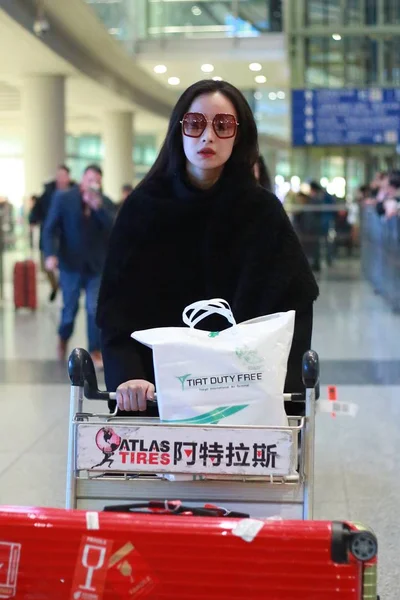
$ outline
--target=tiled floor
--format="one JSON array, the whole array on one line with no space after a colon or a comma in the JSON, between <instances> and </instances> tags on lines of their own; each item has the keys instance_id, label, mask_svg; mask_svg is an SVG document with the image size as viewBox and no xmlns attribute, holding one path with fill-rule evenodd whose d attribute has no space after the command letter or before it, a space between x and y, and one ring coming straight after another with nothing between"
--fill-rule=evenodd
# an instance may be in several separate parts
<instances>
[{"instance_id":1,"label":"tiled floor","mask_svg":"<svg viewBox=\"0 0 400 600\"><path fill-rule=\"evenodd\" d=\"M400 520L398 514L398 500L400 496L400 470L398 462L400 454L400 317L393 314L381 299L373 294L368 284L362 281L356 264L342 264L321 277L321 297L316 306L314 345L322 360L322 397L326 396L326 385L338 384L339 400L355 402L360 406L357 418L338 417L334 419L328 414L319 414L317 422L315 496L317 518L350 519L367 523L377 532L380 545L380 592L382 600L398 600L400 596L399 561ZM66 370L54 360L55 334L60 300L53 306L46 302L47 288L40 284L41 308L35 313L25 312L15 313L10 302L10 284L5 285L5 300L0 315L0 409L1 419L0 454L0 504L14 504L64 506L69 392ZM86 346L85 324L81 313L71 346Z\"/></svg>"}]
</instances>

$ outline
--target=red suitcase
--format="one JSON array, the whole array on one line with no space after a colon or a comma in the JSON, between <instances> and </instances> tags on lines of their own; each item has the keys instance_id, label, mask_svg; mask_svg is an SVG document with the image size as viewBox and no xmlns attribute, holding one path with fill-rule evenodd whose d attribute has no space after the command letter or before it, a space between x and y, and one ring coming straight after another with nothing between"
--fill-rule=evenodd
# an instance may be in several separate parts
<instances>
[{"instance_id":1,"label":"red suitcase","mask_svg":"<svg viewBox=\"0 0 400 600\"><path fill-rule=\"evenodd\" d=\"M359 600L376 598L376 539L370 532L357 530L353 524L310 521L263 521L222 517L177 516L169 514L125 514L10 507L2 507L0 511L0 597L21 600L122 600L144 598L152 600Z\"/></svg>"},{"instance_id":2,"label":"red suitcase","mask_svg":"<svg viewBox=\"0 0 400 600\"><path fill-rule=\"evenodd\" d=\"M37 307L36 278L36 266L33 260L18 261L14 267L14 300L15 308L28 308L35 310Z\"/></svg>"}]
</instances>

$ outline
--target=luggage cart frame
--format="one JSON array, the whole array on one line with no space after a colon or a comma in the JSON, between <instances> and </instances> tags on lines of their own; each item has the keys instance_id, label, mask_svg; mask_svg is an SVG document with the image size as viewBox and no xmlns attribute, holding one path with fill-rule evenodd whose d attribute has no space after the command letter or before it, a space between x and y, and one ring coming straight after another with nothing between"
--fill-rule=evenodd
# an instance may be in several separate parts
<instances>
[{"instance_id":1,"label":"luggage cart frame","mask_svg":"<svg viewBox=\"0 0 400 600\"><path fill-rule=\"evenodd\" d=\"M209 425L165 424L154 418L132 418L100 413L85 412L87 401L115 399L115 394L98 390L97 378L91 357L85 350L77 348L70 355L68 369L71 382L66 499L66 508L103 509L105 505L120 504L124 502L179 499L186 505L202 502L222 505L228 509L244 511L255 517L279 516L295 519L313 519L315 417L316 392L319 382L319 356L313 351L306 352L303 358L302 371L306 394L284 394L284 400L303 403L305 397L305 416L289 417L289 427L280 427ZM195 480L168 481L157 476L153 470L145 466L137 467L135 471L105 467L99 471L81 467L82 444L80 440L84 428L108 428L112 426L131 430L133 436L138 431L150 431L165 435L189 431L194 438L201 431L211 431L218 436L234 435L249 439L249 435L264 438L278 434L290 439L290 469L277 475L270 472L266 475L242 475L240 469L230 475L213 476L212 469L191 470ZM298 445L299 434L302 441Z\"/></svg>"}]
</instances>

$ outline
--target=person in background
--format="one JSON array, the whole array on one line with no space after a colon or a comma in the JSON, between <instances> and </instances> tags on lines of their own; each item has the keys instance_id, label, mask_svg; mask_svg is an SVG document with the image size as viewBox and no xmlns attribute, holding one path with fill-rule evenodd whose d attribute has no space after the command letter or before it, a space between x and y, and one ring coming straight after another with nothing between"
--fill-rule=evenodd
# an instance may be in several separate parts
<instances>
[{"instance_id":1,"label":"person in background","mask_svg":"<svg viewBox=\"0 0 400 600\"><path fill-rule=\"evenodd\" d=\"M378 205L382 207L382 212L377 214L382 214L388 219L399 214L400 202L400 171L393 171L389 174L388 183L386 190L386 197L384 201Z\"/></svg>"},{"instance_id":2,"label":"person in background","mask_svg":"<svg viewBox=\"0 0 400 600\"><path fill-rule=\"evenodd\" d=\"M34 248L34 234L35 224L30 222L30 217L28 218L29 222L29 246L32 251ZM28 205L29 212L29 216L32 212L39 199L39 196L33 195L29 198L29 207Z\"/></svg>"},{"instance_id":3,"label":"person in background","mask_svg":"<svg viewBox=\"0 0 400 600\"><path fill-rule=\"evenodd\" d=\"M128 183L129 184L124 184L121 189L121 199L119 205L119 206L123 206L122 205L133 190L133 186L132 185Z\"/></svg>"},{"instance_id":4,"label":"person in background","mask_svg":"<svg viewBox=\"0 0 400 600\"><path fill-rule=\"evenodd\" d=\"M329 267L332 263L333 257L333 245L329 237L330 231L334 226L335 215L334 211L322 210L317 213L319 216L319 235L322 239L326 250L326 261ZM322 207L335 205L335 200L333 196L316 181L311 181L309 185L310 191L309 189L310 204L314 204ZM320 241L315 246L315 254L313 262L313 269L318 273L321 269L321 248Z\"/></svg>"},{"instance_id":5,"label":"person in background","mask_svg":"<svg viewBox=\"0 0 400 600\"><path fill-rule=\"evenodd\" d=\"M361 185L356 191L352 202L348 206L347 220L351 228L351 239L352 247L357 247L360 243L360 232L361 212L363 205L367 203L371 196L371 188L367 185Z\"/></svg>"},{"instance_id":6,"label":"person in background","mask_svg":"<svg viewBox=\"0 0 400 600\"><path fill-rule=\"evenodd\" d=\"M296 322L286 381L287 391L304 391L301 375L302 356L311 346L313 304L318 295L318 287L298 239L279 199L256 182L253 169L259 155L256 123L250 107L241 92L226 81L203 80L192 85L182 94L172 112L166 138L155 164L122 206L112 233L98 301L97 322L101 331L106 384L109 391L115 391L118 408L125 414L151 410L146 401L154 396L154 376L152 352L131 338L132 331L157 327L182 326L182 310L191 303L206 298L224 298L231 306L237 322L281 311L296 310ZM211 319L203 323L207 331L220 331L226 328L225 320ZM110 402L110 409L114 409L115 403Z\"/></svg>"},{"instance_id":7,"label":"person in background","mask_svg":"<svg viewBox=\"0 0 400 600\"><path fill-rule=\"evenodd\" d=\"M45 221L49 211L54 194L58 191L65 191L72 187L74 184L70 177L70 169L65 165L60 165L57 170L56 176L55 180L45 184L43 193L35 202L29 214L29 225L40 225L40 233L39 246L41 253L41 257L42 267L46 272L51 288L49 299L50 303L54 301L56 297L58 289L58 281L55 271L46 271L44 267L43 242L43 230Z\"/></svg>"},{"instance_id":8,"label":"person in background","mask_svg":"<svg viewBox=\"0 0 400 600\"><path fill-rule=\"evenodd\" d=\"M39 196L35 195L32 195L29 199L29 204L28 209L29 207L29 214L33 210L37 203L39 199Z\"/></svg>"},{"instance_id":9,"label":"person in background","mask_svg":"<svg viewBox=\"0 0 400 600\"><path fill-rule=\"evenodd\" d=\"M43 245L46 269L52 273L59 267L60 277L60 285L63 295L63 307L59 329L58 356L59 360L65 360L68 341L72 334L82 288L86 293L86 304L89 351L97 369L102 367L99 332L95 322L95 316L100 279L110 233L114 222L115 206L110 199L103 195L101 187L102 181L102 170L96 165L89 165L84 172L80 185L66 192L58 192L53 199L43 232Z\"/></svg>"},{"instance_id":10,"label":"person in background","mask_svg":"<svg viewBox=\"0 0 400 600\"><path fill-rule=\"evenodd\" d=\"M265 162L262 156L260 154L254 166L254 174L256 179L261 186L268 191L273 192L272 182Z\"/></svg>"},{"instance_id":11,"label":"person in background","mask_svg":"<svg viewBox=\"0 0 400 600\"><path fill-rule=\"evenodd\" d=\"M293 225L294 219L294 212L299 202L298 193L299 192L295 192L291 186L283 198L283 205L288 216ZM301 197L300 200L301 202Z\"/></svg>"},{"instance_id":12,"label":"person in background","mask_svg":"<svg viewBox=\"0 0 400 600\"><path fill-rule=\"evenodd\" d=\"M292 205L292 223L295 230L298 235L305 253L312 267L316 272L320 272L320 214L315 211L306 208L314 203L310 196L300 191L296 195L296 201Z\"/></svg>"},{"instance_id":13,"label":"person in background","mask_svg":"<svg viewBox=\"0 0 400 600\"><path fill-rule=\"evenodd\" d=\"M15 224L14 207L7 197L0 197L0 225L2 228L0 235L2 234L3 240L3 248L9 250L14 249L15 245L15 236L14 234Z\"/></svg>"},{"instance_id":14,"label":"person in background","mask_svg":"<svg viewBox=\"0 0 400 600\"><path fill-rule=\"evenodd\" d=\"M373 198L378 202L380 202L384 200L389 179L389 173L385 171L377 172L371 183L370 182L371 196Z\"/></svg>"},{"instance_id":15,"label":"person in background","mask_svg":"<svg viewBox=\"0 0 400 600\"><path fill-rule=\"evenodd\" d=\"M124 184L121 188L121 195L120 200L117 205L116 208L116 212L118 213L126 200L133 190L133 186L131 184L127 183L128 184Z\"/></svg>"},{"instance_id":16,"label":"person in background","mask_svg":"<svg viewBox=\"0 0 400 600\"><path fill-rule=\"evenodd\" d=\"M370 196L371 198L375 198L378 193L380 185L381 175L382 177L383 172L376 172L373 179L371 181L369 185L370 192Z\"/></svg>"},{"instance_id":17,"label":"person in background","mask_svg":"<svg viewBox=\"0 0 400 600\"><path fill-rule=\"evenodd\" d=\"M361 185L356 192L355 199L355 201L358 205L362 205L371 197L372 191L369 185Z\"/></svg>"}]
</instances>

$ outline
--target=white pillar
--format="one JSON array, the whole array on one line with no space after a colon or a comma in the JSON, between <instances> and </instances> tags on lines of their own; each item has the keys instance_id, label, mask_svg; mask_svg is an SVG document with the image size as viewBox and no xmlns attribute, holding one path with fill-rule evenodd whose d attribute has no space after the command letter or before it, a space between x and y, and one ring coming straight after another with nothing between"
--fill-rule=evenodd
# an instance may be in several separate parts
<instances>
[{"instance_id":1,"label":"white pillar","mask_svg":"<svg viewBox=\"0 0 400 600\"><path fill-rule=\"evenodd\" d=\"M121 186L128 183L133 184L134 175L132 154L133 150L133 113L128 111L119 111L117 112L110 112L105 115L104 126L104 134L103 138L105 151L104 162L104 176L103 180L105 193L115 202L120 201Z\"/></svg>"},{"instance_id":2,"label":"white pillar","mask_svg":"<svg viewBox=\"0 0 400 600\"><path fill-rule=\"evenodd\" d=\"M28 76L24 82L23 93L23 106L25 126L25 143L24 152L25 174L25 192L26 196L39 193L43 190L43 184L55 177L58 165L64 163L65 159L65 78L61 75Z\"/></svg>"},{"instance_id":3,"label":"white pillar","mask_svg":"<svg viewBox=\"0 0 400 600\"><path fill-rule=\"evenodd\" d=\"M164 128L162 126L156 134L156 144L157 156L161 148L165 141L168 128L168 123L166 123Z\"/></svg>"}]
</instances>

